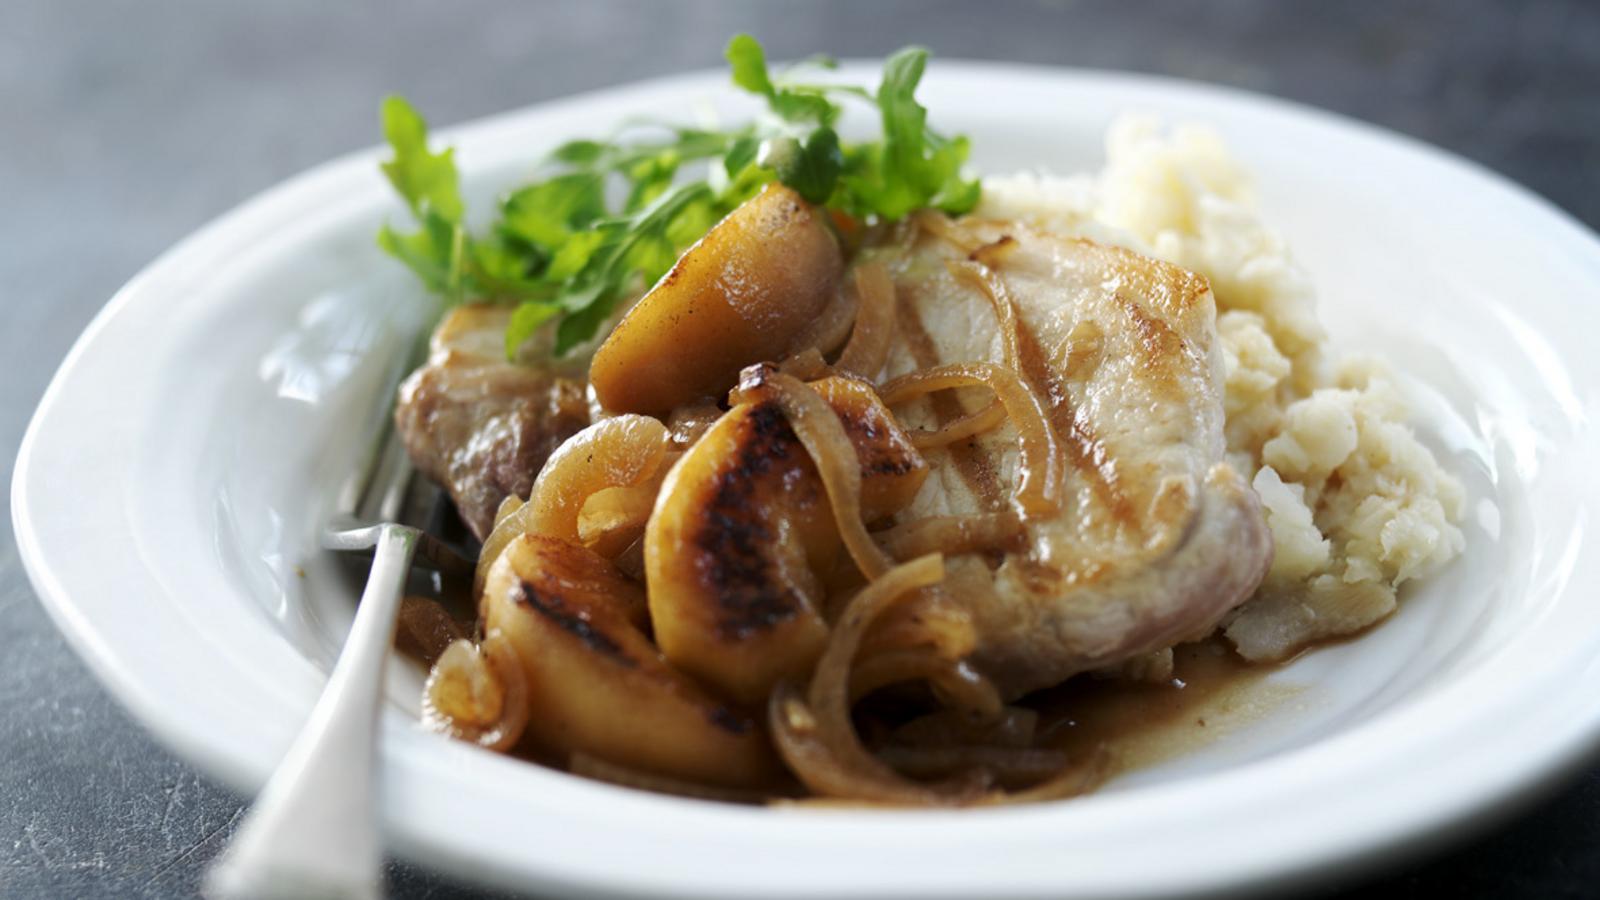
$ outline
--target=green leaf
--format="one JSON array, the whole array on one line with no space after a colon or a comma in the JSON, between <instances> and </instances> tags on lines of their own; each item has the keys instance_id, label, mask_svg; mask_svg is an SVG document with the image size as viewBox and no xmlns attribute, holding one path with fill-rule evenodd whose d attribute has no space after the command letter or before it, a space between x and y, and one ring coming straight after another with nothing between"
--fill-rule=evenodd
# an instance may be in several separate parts
<instances>
[{"instance_id":1,"label":"green leaf","mask_svg":"<svg viewBox=\"0 0 1600 900\"><path fill-rule=\"evenodd\" d=\"M715 224L720 216L714 207L712 198L707 196L686 205L673 217L664 229L664 234L669 244L677 248L687 247L705 235Z\"/></svg>"},{"instance_id":2,"label":"green leaf","mask_svg":"<svg viewBox=\"0 0 1600 900\"><path fill-rule=\"evenodd\" d=\"M898 218L912 211L937 190L938 182L930 177L924 152L926 145L926 110L916 101L914 93L925 69L927 54L926 49L911 47L897 52L887 60L877 96L884 136L880 203L884 204L879 213L889 218Z\"/></svg>"},{"instance_id":3,"label":"green leaf","mask_svg":"<svg viewBox=\"0 0 1600 900\"><path fill-rule=\"evenodd\" d=\"M565 316L558 325L554 350L556 356L563 356L580 344L592 339L613 311L615 296L600 297L593 303L583 309Z\"/></svg>"},{"instance_id":4,"label":"green leaf","mask_svg":"<svg viewBox=\"0 0 1600 900\"><path fill-rule=\"evenodd\" d=\"M815 130L804 143L792 138L771 139L763 146L759 163L774 170L781 182L797 191L807 201L818 204L826 203L833 191L844 163L837 135L831 128L822 127Z\"/></svg>"},{"instance_id":5,"label":"green leaf","mask_svg":"<svg viewBox=\"0 0 1600 900\"><path fill-rule=\"evenodd\" d=\"M509 196L503 204L501 229L513 237L538 247L555 250L576 231L605 216L604 183L602 176L591 172L578 172L558 176L521 189Z\"/></svg>"},{"instance_id":6,"label":"green leaf","mask_svg":"<svg viewBox=\"0 0 1600 900\"><path fill-rule=\"evenodd\" d=\"M922 147L924 141L926 110L915 99L914 95L925 69L929 51L919 47L907 47L895 53L887 60L876 97L882 115L885 141L890 146Z\"/></svg>"},{"instance_id":7,"label":"green leaf","mask_svg":"<svg viewBox=\"0 0 1600 900\"><path fill-rule=\"evenodd\" d=\"M473 240L470 245L472 270L480 279L509 286L527 279L533 266L541 260L513 246L496 235L483 239Z\"/></svg>"},{"instance_id":8,"label":"green leaf","mask_svg":"<svg viewBox=\"0 0 1600 900\"><path fill-rule=\"evenodd\" d=\"M386 224L382 226L377 238L377 243L385 252L399 260L412 270L431 292L444 293L448 276L448 247L441 249L437 247L428 231L423 230L410 234L401 233Z\"/></svg>"},{"instance_id":9,"label":"green leaf","mask_svg":"<svg viewBox=\"0 0 1600 900\"><path fill-rule=\"evenodd\" d=\"M939 176L938 188L927 203L951 215L964 214L974 208L981 196L981 183L976 179L963 179L960 174L969 154L969 143L965 137L958 137L943 144L934 154Z\"/></svg>"},{"instance_id":10,"label":"green leaf","mask_svg":"<svg viewBox=\"0 0 1600 900\"><path fill-rule=\"evenodd\" d=\"M570 236L556 251L543 274L546 280L552 282L563 282L573 277L583 270L608 237L607 232L597 229L577 233Z\"/></svg>"},{"instance_id":11,"label":"green leaf","mask_svg":"<svg viewBox=\"0 0 1600 900\"><path fill-rule=\"evenodd\" d=\"M732 144L724 158L724 169L729 178L737 178L742 171L754 161L762 143L759 139L752 135L741 138Z\"/></svg>"},{"instance_id":12,"label":"green leaf","mask_svg":"<svg viewBox=\"0 0 1600 900\"><path fill-rule=\"evenodd\" d=\"M518 305L513 312L505 334L505 350L508 359L514 359L521 346L546 322L560 314L561 308L554 303L539 301L524 301Z\"/></svg>"},{"instance_id":13,"label":"green leaf","mask_svg":"<svg viewBox=\"0 0 1600 900\"><path fill-rule=\"evenodd\" d=\"M575 279L565 287L555 300L560 309L570 314L579 313L601 301L616 288L607 270L598 273L587 280L581 278Z\"/></svg>"},{"instance_id":14,"label":"green leaf","mask_svg":"<svg viewBox=\"0 0 1600 900\"><path fill-rule=\"evenodd\" d=\"M594 163L606 152L608 145L594 140L574 140L561 145L551 154L551 158L558 162L575 165L588 165Z\"/></svg>"},{"instance_id":15,"label":"green leaf","mask_svg":"<svg viewBox=\"0 0 1600 900\"><path fill-rule=\"evenodd\" d=\"M651 119L632 119L607 140L571 140L554 149L541 165L539 178L514 191L500 203L496 222L479 237L467 232L452 151L431 152L425 120L401 98L388 98L382 107L384 132L393 153L381 168L420 226L412 234L384 225L377 243L415 273L425 286L453 301L472 298L516 305L506 340L511 355L548 322L556 321L555 352L560 355L594 338L626 296L655 281L675 264L680 253L764 185L778 179L808 199L871 221L891 221L928 206L956 215L972 209L982 192L978 181L961 177L970 150L964 137L944 138L927 126L927 111L914 97L926 67L927 51L910 47L889 57L876 92L857 85L797 83L790 76L798 68L832 67L832 58L812 58L773 74L761 45L748 35L736 35L725 48L735 85L764 98L771 115L736 128L685 127ZM882 132L873 140L843 143L835 130L846 104L864 102L876 109ZM682 178L699 160L721 169L716 191L705 181Z\"/></svg>"},{"instance_id":16,"label":"green leaf","mask_svg":"<svg viewBox=\"0 0 1600 900\"><path fill-rule=\"evenodd\" d=\"M671 151L679 161L713 157L725 153L730 146L745 136L745 131L722 132L680 128L675 130L675 143L661 149Z\"/></svg>"},{"instance_id":17,"label":"green leaf","mask_svg":"<svg viewBox=\"0 0 1600 900\"><path fill-rule=\"evenodd\" d=\"M731 67L733 83L746 91L770 97L774 92L774 86L770 78L763 48L757 40L748 34L740 33L730 39L724 54Z\"/></svg>"},{"instance_id":18,"label":"green leaf","mask_svg":"<svg viewBox=\"0 0 1600 900\"><path fill-rule=\"evenodd\" d=\"M622 263L626 269L639 273L645 285L652 285L673 266L677 258L676 247L668 240L663 232L647 236L633 243L622 257Z\"/></svg>"},{"instance_id":19,"label":"green leaf","mask_svg":"<svg viewBox=\"0 0 1600 900\"><path fill-rule=\"evenodd\" d=\"M784 120L794 123L816 123L822 125L832 125L837 119L841 110L821 93L808 90L797 90L781 89L773 96L770 106Z\"/></svg>"},{"instance_id":20,"label":"green leaf","mask_svg":"<svg viewBox=\"0 0 1600 900\"><path fill-rule=\"evenodd\" d=\"M419 220L431 210L451 222L460 221L463 210L458 188L458 176L453 161L453 151L448 149L434 155L427 148L428 131L425 120L400 96L389 96L383 102L381 115L384 133L393 151L393 157L382 164L382 170Z\"/></svg>"},{"instance_id":21,"label":"green leaf","mask_svg":"<svg viewBox=\"0 0 1600 900\"><path fill-rule=\"evenodd\" d=\"M637 163L626 174L631 183L630 190L624 205L624 211L630 213L639 211L663 195L672 184L680 163L680 158L674 151L663 151L655 156Z\"/></svg>"}]
</instances>

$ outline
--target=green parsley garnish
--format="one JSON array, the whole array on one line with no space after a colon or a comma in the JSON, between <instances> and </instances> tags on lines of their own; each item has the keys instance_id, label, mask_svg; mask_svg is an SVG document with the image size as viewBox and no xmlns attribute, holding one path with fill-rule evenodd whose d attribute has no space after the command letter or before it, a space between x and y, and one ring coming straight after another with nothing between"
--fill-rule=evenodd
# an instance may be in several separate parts
<instances>
[{"instance_id":1,"label":"green parsley garnish","mask_svg":"<svg viewBox=\"0 0 1600 900\"><path fill-rule=\"evenodd\" d=\"M687 246L769 181L778 180L806 198L864 221L893 221L926 206L957 215L971 209L980 197L980 183L961 174L969 149L965 137L945 138L927 127L927 111L914 98L929 56L925 49L910 46L889 57L876 91L849 85L802 83L787 76L801 68L833 68L832 60L820 56L774 78L759 42L742 33L730 41L725 52L735 86L765 98L771 116L730 131L650 125L651 139L573 141L556 148L543 165L544 178L515 190L500 201L497 221L482 235L468 232L452 151L430 152L425 120L401 97L389 96L382 106L383 132L394 154L381 168L410 210L418 230L404 233L386 225L378 235L379 246L408 266L428 288L455 304L469 298L517 305L505 338L508 358L539 328L556 319L555 353L561 355L594 336L624 296L661 278ZM878 139L857 143L842 141L835 130L846 100L876 105L882 129ZM679 175L687 163L705 163L705 177L688 181Z\"/></svg>"}]
</instances>

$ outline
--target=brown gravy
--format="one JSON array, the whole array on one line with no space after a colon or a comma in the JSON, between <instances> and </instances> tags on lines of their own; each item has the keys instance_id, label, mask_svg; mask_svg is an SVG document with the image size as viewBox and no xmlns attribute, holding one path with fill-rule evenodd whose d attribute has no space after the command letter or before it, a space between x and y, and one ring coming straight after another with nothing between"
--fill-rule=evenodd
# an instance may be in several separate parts
<instances>
[{"instance_id":1,"label":"brown gravy","mask_svg":"<svg viewBox=\"0 0 1600 900\"><path fill-rule=\"evenodd\" d=\"M1108 754L1108 777L1154 764L1225 738L1230 731L1255 721L1298 693L1297 689L1267 682L1266 677L1278 666L1248 663L1217 638L1174 648L1174 672L1171 681L1154 683L1082 676L1028 698L1025 704L1041 712L1037 744L1065 751L1074 759L1088 759L1103 750Z\"/></svg>"}]
</instances>

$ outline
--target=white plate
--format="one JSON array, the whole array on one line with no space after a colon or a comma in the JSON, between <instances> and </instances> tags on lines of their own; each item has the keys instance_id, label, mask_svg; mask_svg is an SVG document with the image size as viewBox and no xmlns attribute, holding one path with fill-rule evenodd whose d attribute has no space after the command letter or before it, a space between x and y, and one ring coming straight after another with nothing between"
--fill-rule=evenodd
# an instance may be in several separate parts
<instances>
[{"instance_id":1,"label":"white plate","mask_svg":"<svg viewBox=\"0 0 1600 900\"><path fill-rule=\"evenodd\" d=\"M1425 434L1470 486L1467 552L1450 570L1410 593L1393 619L1360 640L1308 654L1272 679L1292 700L1201 750L1118 780L1099 795L1067 803L1001 810L906 812L738 808L616 789L448 742L419 731L406 711L415 698L400 672L382 733L384 819L395 850L470 878L566 895L721 897L1145 896L1262 886L1381 856L1479 820L1582 762L1600 734L1600 564L1588 526L1597 509L1596 385L1600 385L1600 243L1527 192L1445 154L1353 122L1241 93L1133 76L937 62L923 93L941 127L973 135L978 166L991 172L1041 165L1068 172L1098 165L1102 130L1117 112L1132 108L1215 125L1258 177L1262 204L1317 279L1324 318L1345 345L1380 349L1411 376ZM120 291L79 341L48 390L22 447L12 491L16 533L35 586L57 623L111 691L173 749L240 789L258 788L315 700L354 600L347 582L311 540L337 477L348 468L397 350L419 323L426 302L372 243L379 222L402 214L378 175L376 150L334 161L264 194L175 247ZM630 114L750 113L717 73L659 81L546 105L449 131L478 209L559 140L600 133Z\"/></svg>"}]
</instances>

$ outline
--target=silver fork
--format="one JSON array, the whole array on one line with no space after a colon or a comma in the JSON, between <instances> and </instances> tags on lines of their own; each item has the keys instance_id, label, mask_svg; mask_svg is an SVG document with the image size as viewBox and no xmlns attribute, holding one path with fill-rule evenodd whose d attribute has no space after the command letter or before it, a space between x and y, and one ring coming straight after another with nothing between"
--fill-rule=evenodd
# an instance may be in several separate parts
<instances>
[{"instance_id":1,"label":"silver fork","mask_svg":"<svg viewBox=\"0 0 1600 900\"><path fill-rule=\"evenodd\" d=\"M336 510L320 538L323 548L339 551L374 550L371 567L349 635L318 703L224 852L206 874L202 892L214 900L258 900L295 897L374 898L381 896L381 849L376 820L375 787L376 739L385 661L392 641L404 589L415 556L439 570L471 571L472 564L425 531L398 521L414 473L391 421L387 421L365 459L340 489Z\"/></svg>"}]
</instances>

